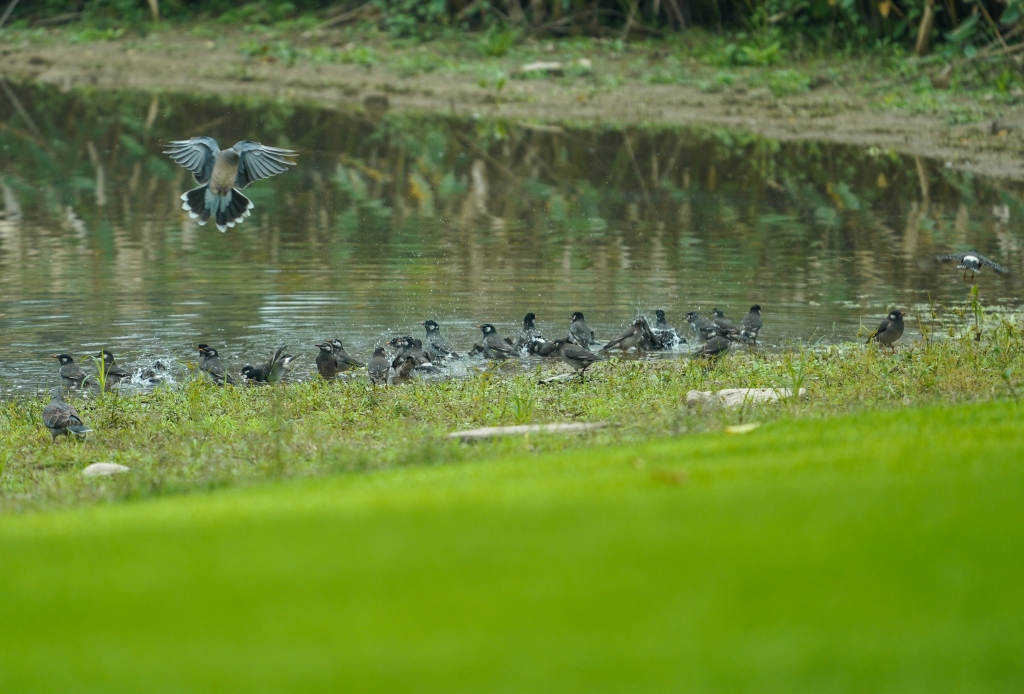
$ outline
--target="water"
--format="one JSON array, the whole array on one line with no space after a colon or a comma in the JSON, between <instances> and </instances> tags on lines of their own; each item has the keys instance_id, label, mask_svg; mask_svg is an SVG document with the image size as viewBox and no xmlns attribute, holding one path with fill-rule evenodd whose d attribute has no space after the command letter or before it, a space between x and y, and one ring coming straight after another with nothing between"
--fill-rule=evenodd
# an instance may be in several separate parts
<instances>
[{"instance_id":1,"label":"water","mask_svg":"<svg viewBox=\"0 0 1024 694\"><path fill-rule=\"evenodd\" d=\"M106 346L126 365L194 359L196 343L209 342L233 368L264 360L279 343L301 356L296 372L310 373L318 340L338 335L352 354L368 359L374 345L400 333L422 336L419 320L438 319L450 343L464 351L480 338L477 323L492 322L504 334L515 335L525 311L534 311L545 334L564 335L571 311L582 310L600 338L613 338L638 311L662 308L680 329L686 312L720 307L738 321L753 302L764 306L763 342L770 348L797 341L852 340L860 324L874 326L891 307L964 303L968 289L955 269L929 261L932 255L975 246L1012 269L1021 267L1021 184L962 173L939 162L826 143L782 143L725 129L559 128L485 119L346 113L288 104L134 93L93 93L24 86L13 89L33 123L28 124L4 96L0 101L0 389L30 392L57 383L55 352L80 356ZM189 174L160 153L166 141L207 133L225 146L246 138L301 150L297 168L245 190L256 204L252 218L225 233L194 225L180 209L179 195L194 184ZM1024 298L1020 275L999 276L988 270L978 280L988 306L1017 308Z\"/></svg>"}]
</instances>

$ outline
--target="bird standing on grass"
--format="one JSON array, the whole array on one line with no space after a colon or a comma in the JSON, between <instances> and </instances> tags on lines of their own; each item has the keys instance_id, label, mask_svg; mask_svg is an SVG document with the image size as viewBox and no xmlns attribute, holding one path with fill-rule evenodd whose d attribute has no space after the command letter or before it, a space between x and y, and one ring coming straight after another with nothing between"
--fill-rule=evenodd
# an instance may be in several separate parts
<instances>
[{"instance_id":1,"label":"bird standing on grass","mask_svg":"<svg viewBox=\"0 0 1024 694\"><path fill-rule=\"evenodd\" d=\"M572 313L571 318L571 324L565 341L581 346L586 350L595 340L595 332L591 330L586 322L582 312L577 311Z\"/></svg>"},{"instance_id":2,"label":"bird standing on grass","mask_svg":"<svg viewBox=\"0 0 1024 694\"><path fill-rule=\"evenodd\" d=\"M221 150L214 139L199 135L188 140L172 141L165 152L177 163L192 172L197 183L201 185L181 195L182 208L202 226L212 217L221 233L244 221L254 207L253 203L239 191L258 180L282 173L296 163L284 157L297 156L296 151L266 146L254 141L243 140L226 150Z\"/></svg>"},{"instance_id":3,"label":"bird standing on grass","mask_svg":"<svg viewBox=\"0 0 1024 694\"><path fill-rule=\"evenodd\" d=\"M904 331L904 323L903 318L906 314L902 312L894 310L888 314L887 318L883 320L877 329L870 334L865 344L870 343L873 339L878 343L895 351L893 344L901 337Z\"/></svg>"},{"instance_id":4,"label":"bird standing on grass","mask_svg":"<svg viewBox=\"0 0 1024 694\"><path fill-rule=\"evenodd\" d=\"M74 361L70 354L58 354L51 357L58 360L60 364L59 373L63 383L66 387L73 388L78 388L82 386L86 379L86 375Z\"/></svg>"},{"instance_id":5,"label":"bird standing on grass","mask_svg":"<svg viewBox=\"0 0 1024 694\"><path fill-rule=\"evenodd\" d=\"M198 368L214 380L218 385L222 385L226 382L233 385L235 384L235 380L220 361L217 350L205 344L198 345L199 359Z\"/></svg>"},{"instance_id":6,"label":"bird standing on grass","mask_svg":"<svg viewBox=\"0 0 1024 694\"><path fill-rule=\"evenodd\" d=\"M605 361L605 358L591 352L587 349L583 347L572 343L564 339L559 339L554 341L558 346L558 353L562 360L576 371L581 379L585 380L585 371L593 364L601 361Z\"/></svg>"},{"instance_id":7,"label":"bird standing on grass","mask_svg":"<svg viewBox=\"0 0 1024 694\"><path fill-rule=\"evenodd\" d=\"M752 305L749 312L742 320L740 326L740 338L753 342L756 345L759 332L763 324L761 316L761 305Z\"/></svg>"},{"instance_id":8,"label":"bird standing on grass","mask_svg":"<svg viewBox=\"0 0 1024 694\"><path fill-rule=\"evenodd\" d=\"M51 401L43 409L42 416L44 424L53 437L51 443L55 443L58 436L62 435L67 436L71 433L82 436L91 431L82 421L74 407L64 401L61 387L53 388Z\"/></svg>"},{"instance_id":9,"label":"bird standing on grass","mask_svg":"<svg viewBox=\"0 0 1024 694\"><path fill-rule=\"evenodd\" d=\"M373 355L367 366L368 377L375 390L377 385L387 385L390 376L393 372L384 350L383 346L379 346L374 349Z\"/></svg>"},{"instance_id":10,"label":"bird standing on grass","mask_svg":"<svg viewBox=\"0 0 1024 694\"><path fill-rule=\"evenodd\" d=\"M998 273L1005 274L1009 272L1006 268L997 264L974 249L965 253L936 256L941 261L958 260L957 269L964 269L963 280L967 281L966 275L969 270L971 273L971 281L973 281L976 274L980 274L983 266L988 266L994 269Z\"/></svg>"}]
</instances>

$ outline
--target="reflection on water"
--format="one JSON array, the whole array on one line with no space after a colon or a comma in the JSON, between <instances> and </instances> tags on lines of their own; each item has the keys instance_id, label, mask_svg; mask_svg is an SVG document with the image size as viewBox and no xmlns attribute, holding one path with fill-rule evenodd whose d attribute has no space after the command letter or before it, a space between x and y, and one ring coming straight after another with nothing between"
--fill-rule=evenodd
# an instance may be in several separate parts
<instances>
[{"instance_id":1,"label":"reflection on water","mask_svg":"<svg viewBox=\"0 0 1024 694\"><path fill-rule=\"evenodd\" d=\"M498 121L403 115L369 117L279 103L242 103L181 96L71 92L25 86L14 89L31 123L5 98L0 101L0 312L2 385L34 389L56 380L52 353L109 347L127 364L161 358L192 359L196 342L218 346L231 365L256 360L280 342L306 357L297 370L311 370L316 340L338 334L354 354L368 358L374 344L398 333L422 334L417 322L431 316L443 324L450 342L467 349L480 335L474 326L485 320L514 335L524 312L534 310L541 328L554 336L566 330L572 310L582 310L601 338L611 338L640 310L663 308L680 328L684 312L722 307L737 321L753 302L764 306L763 341L769 346L792 340L851 338L862 321L874 325L890 306L963 301L967 292L956 271L927 261L935 253L975 246L1012 269L1020 267L1021 186L952 170L940 162L822 143L785 144L728 130L564 128ZM192 185L191 176L160 153L166 140L209 134L226 146L244 137L300 150L299 167L245 190L257 206L252 217L225 234L189 221L177 196ZM1017 307L1024 292L1017 276L980 276L983 301Z\"/></svg>"}]
</instances>

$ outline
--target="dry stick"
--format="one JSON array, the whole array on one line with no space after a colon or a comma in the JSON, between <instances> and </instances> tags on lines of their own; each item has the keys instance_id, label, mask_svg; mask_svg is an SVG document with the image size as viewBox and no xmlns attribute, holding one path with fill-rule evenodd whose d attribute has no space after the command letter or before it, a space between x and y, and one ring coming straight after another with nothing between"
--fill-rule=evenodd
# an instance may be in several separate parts
<instances>
[{"instance_id":1,"label":"dry stick","mask_svg":"<svg viewBox=\"0 0 1024 694\"><path fill-rule=\"evenodd\" d=\"M159 4L159 0L148 0L148 4L151 12L152 18L154 22L160 22Z\"/></svg>"},{"instance_id":2,"label":"dry stick","mask_svg":"<svg viewBox=\"0 0 1024 694\"><path fill-rule=\"evenodd\" d=\"M998 30L996 23L995 23L985 7L983 2L978 2L977 5L981 10L990 26L1002 45L1004 49L1007 48L1007 44Z\"/></svg>"},{"instance_id":3,"label":"dry stick","mask_svg":"<svg viewBox=\"0 0 1024 694\"><path fill-rule=\"evenodd\" d=\"M323 29L342 24L356 17L365 9L373 5L371 1L358 7L335 16L317 25L316 29Z\"/></svg>"},{"instance_id":4,"label":"dry stick","mask_svg":"<svg viewBox=\"0 0 1024 694\"><path fill-rule=\"evenodd\" d=\"M686 24L684 17L678 4L677 0L668 0L669 7L671 7L680 28L681 29L685 29L687 25Z\"/></svg>"},{"instance_id":5,"label":"dry stick","mask_svg":"<svg viewBox=\"0 0 1024 694\"><path fill-rule=\"evenodd\" d=\"M33 134L40 140L45 142L45 138L21 103L16 96L10 89L5 79L0 76L0 86L18 113L26 123Z\"/></svg>"},{"instance_id":6,"label":"dry stick","mask_svg":"<svg viewBox=\"0 0 1024 694\"><path fill-rule=\"evenodd\" d=\"M927 49L933 25L934 17L934 0L927 0L920 24L915 47L915 56L923 56Z\"/></svg>"},{"instance_id":7,"label":"dry stick","mask_svg":"<svg viewBox=\"0 0 1024 694\"><path fill-rule=\"evenodd\" d=\"M0 19L0 28L2 28L11 13L17 4L18 4L19 0L11 0Z\"/></svg>"},{"instance_id":8,"label":"dry stick","mask_svg":"<svg viewBox=\"0 0 1024 694\"><path fill-rule=\"evenodd\" d=\"M639 4L639 0L634 0L631 7L626 23L621 36L621 41L626 41L628 37Z\"/></svg>"}]
</instances>

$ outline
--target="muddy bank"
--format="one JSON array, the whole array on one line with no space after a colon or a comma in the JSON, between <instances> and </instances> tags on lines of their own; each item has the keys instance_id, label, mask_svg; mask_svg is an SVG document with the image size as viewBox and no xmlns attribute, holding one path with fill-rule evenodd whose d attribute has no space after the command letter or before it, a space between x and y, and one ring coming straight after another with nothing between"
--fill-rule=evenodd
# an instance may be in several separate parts
<instances>
[{"instance_id":1,"label":"muddy bank","mask_svg":"<svg viewBox=\"0 0 1024 694\"><path fill-rule=\"evenodd\" d=\"M392 111L427 111L497 116L545 124L571 121L672 124L708 124L740 128L779 140L818 140L890 149L901 153L938 158L959 169L1024 180L1024 108L1018 105L988 104L964 95L959 107L976 107L971 123L959 124L940 108L926 115L876 108L857 83L840 86L826 81L807 93L778 98L767 89L727 88L717 94L689 86L646 84L622 69L613 58L599 54L590 59L593 73L621 75L612 88L595 88L593 79L560 77L488 83L469 70L444 69L412 76L385 61L370 65L278 61L246 56L243 50L247 37L240 32L221 32L215 41L176 31L151 35L148 39L105 41L79 44L57 41L35 44L24 42L0 48L0 70L13 80L33 80L60 86L212 93L300 100L333 108L356 109L385 102Z\"/></svg>"}]
</instances>

